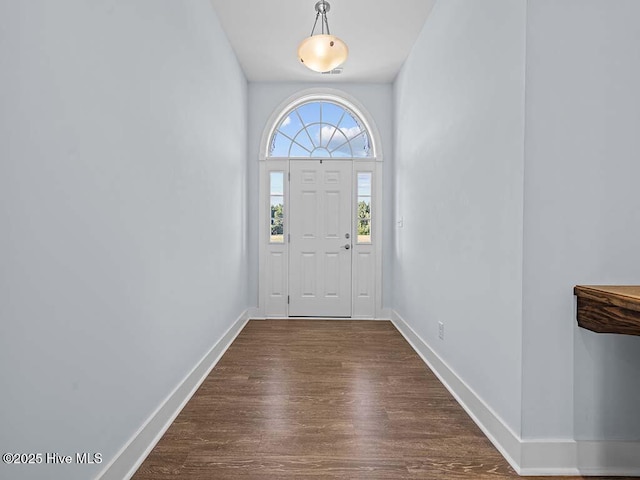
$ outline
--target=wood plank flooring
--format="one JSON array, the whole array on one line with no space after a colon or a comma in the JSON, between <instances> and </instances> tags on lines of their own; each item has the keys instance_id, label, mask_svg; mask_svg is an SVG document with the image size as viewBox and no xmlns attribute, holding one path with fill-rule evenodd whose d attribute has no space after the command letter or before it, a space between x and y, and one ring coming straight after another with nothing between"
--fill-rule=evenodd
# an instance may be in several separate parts
<instances>
[{"instance_id":1,"label":"wood plank flooring","mask_svg":"<svg viewBox=\"0 0 640 480\"><path fill-rule=\"evenodd\" d=\"M134 480L290 479L295 478L337 479L491 479L518 478L512 469L437 379L390 322L298 320L269 320L249 322L134 476Z\"/></svg>"}]
</instances>

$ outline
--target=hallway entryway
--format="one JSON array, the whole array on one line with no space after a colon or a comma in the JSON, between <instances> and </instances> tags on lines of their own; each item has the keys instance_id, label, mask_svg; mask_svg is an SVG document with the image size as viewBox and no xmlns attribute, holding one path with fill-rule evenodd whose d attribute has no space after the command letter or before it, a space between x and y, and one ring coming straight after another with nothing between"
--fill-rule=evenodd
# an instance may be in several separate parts
<instances>
[{"instance_id":1,"label":"hallway entryway","mask_svg":"<svg viewBox=\"0 0 640 480\"><path fill-rule=\"evenodd\" d=\"M363 107L340 92L326 89L322 92L314 91L302 92L286 101L274 112L263 133L260 161L259 230L259 315L267 318L306 317L379 318L382 307L382 236L381 225L382 161L377 130Z\"/></svg>"}]
</instances>

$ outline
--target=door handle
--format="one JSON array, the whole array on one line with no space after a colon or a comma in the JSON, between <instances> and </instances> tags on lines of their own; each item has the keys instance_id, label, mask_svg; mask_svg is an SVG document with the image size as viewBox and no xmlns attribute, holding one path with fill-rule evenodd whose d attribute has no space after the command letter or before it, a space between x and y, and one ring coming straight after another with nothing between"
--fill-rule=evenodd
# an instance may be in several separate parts
<instances>
[{"instance_id":1,"label":"door handle","mask_svg":"<svg viewBox=\"0 0 640 480\"><path fill-rule=\"evenodd\" d=\"M351 246L350 244L347 244L342 247L340 248L343 248L347 250L348 250L352 247Z\"/></svg>"}]
</instances>

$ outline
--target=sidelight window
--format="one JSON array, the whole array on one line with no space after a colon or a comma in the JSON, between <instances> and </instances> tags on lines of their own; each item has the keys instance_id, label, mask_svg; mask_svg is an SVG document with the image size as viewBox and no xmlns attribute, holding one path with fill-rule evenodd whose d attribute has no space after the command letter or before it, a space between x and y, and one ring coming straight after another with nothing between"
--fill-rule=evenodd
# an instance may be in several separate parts
<instances>
[{"instance_id":1,"label":"sidelight window","mask_svg":"<svg viewBox=\"0 0 640 480\"><path fill-rule=\"evenodd\" d=\"M280 171L272 171L270 174L270 243L284 243L284 172Z\"/></svg>"},{"instance_id":2,"label":"sidelight window","mask_svg":"<svg viewBox=\"0 0 640 480\"><path fill-rule=\"evenodd\" d=\"M357 216L356 220L357 228L357 243L362 244L371 244L371 213L372 185L372 172L357 172Z\"/></svg>"}]
</instances>

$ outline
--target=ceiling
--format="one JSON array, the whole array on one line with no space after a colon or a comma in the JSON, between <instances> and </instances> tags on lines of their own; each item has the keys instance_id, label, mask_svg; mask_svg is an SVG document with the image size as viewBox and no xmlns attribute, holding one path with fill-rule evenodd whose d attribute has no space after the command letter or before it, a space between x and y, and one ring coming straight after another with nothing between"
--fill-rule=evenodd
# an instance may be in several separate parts
<instances>
[{"instance_id":1,"label":"ceiling","mask_svg":"<svg viewBox=\"0 0 640 480\"><path fill-rule=\"evenodd\" d=\"M316 82L320 80L347 82L392 82L410 51L436 0L395 0L387 4L379 0L329 0L331 9L327 16L331 33L341 38L348 45L350 52L348 60L343 64L343 73L339 75L324 75L313 72L304 67L297 58L297 48L300 41L310 34L315 19L314 0L272 0L268 2L255 0L210 0L247 77L250 82Z\"/></svg>"}]
</instances>

